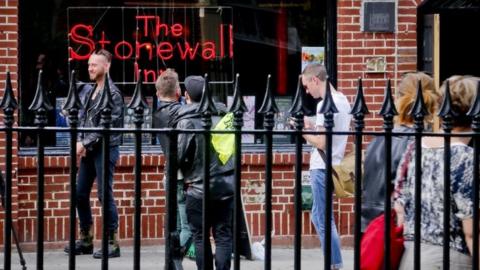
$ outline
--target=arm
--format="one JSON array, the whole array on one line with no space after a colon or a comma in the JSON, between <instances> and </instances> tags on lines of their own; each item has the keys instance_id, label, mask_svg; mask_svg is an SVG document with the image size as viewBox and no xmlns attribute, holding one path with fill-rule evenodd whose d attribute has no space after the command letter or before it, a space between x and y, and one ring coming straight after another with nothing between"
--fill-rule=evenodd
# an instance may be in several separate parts
<instances>
[{"instance_id":1,"label":"arm","mask_svg":"<svg viewBox=\"0 0 480 270\"><path fill-rule=\"evenodd\" d=\"M405 210L402 204L400 204L397 200L394 204L394 208L396 212L397 216L397 226L403 226L403 225L405 221Z\"/></svg>"},{"instance_id":2,"label":"arm","mask_svg":"<svg viewBox=\"0 0 480 270\"><path fill-rule=\"evenodd\" d=\"M465 238L466 243L470 254L473 254L473 218L469 218L462 220L462 227Z\"/></svg>"}]
</instances>

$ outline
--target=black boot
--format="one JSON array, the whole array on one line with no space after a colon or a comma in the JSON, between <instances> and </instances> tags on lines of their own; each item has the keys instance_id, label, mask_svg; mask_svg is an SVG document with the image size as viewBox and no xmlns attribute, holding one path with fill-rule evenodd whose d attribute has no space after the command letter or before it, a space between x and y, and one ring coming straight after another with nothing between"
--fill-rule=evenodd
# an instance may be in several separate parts
<instances>
[{"instance_id":1,"label":"black boot","mask_svg":"<svg viewBox=\"0 0 480 270\"><path fill-rule=\"evenodd\" d=\"M109 233L108 250L108 257L111 258L120 257L120 249L119 244L117 238L117 233L115 232L110 234ZM93 255L93 257L97 259L101 259L103 255L103 251L102 249L98 249Z\"/></svg>"},{"instance_id":2,"label":"black boot","mask_svg":"<svg viewBox=\"0 0 480 270\"><path fill-rule=\"evenodd\" d=\"M89 229L84 230L82 228L80 231L80 239L75 242L75 249L74 251L75 255L90 254L94 253L93 252L93 236ZM64 248L64 252L69 253L70 253L70 248L68 243Z\"/></svg>"}]
</instances>

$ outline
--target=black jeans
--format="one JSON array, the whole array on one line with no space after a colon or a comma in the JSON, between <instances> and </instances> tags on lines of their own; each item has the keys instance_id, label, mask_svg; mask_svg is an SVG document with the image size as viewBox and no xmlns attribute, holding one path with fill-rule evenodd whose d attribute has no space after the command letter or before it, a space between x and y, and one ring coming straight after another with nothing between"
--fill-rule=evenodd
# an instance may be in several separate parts
<instances>
[{"instance_id":1,"label":"black jeans","mask_svg":"<svg viewBox=\"0 0 480 270\"><path fill-rule=\"evenodd\" d=\"M232 246L233 240L232 233L233 199L232 199L210 201L211 208L209 209L207 217L207 226L212 229L216 247L215 258L215 270L230 270L232 251ZM195 245L197 269L202 270L204 256L208 262L208 270L213 269L212 264L213 259L210 243L207 247L207 249L204 253L203 247L202 226L202 199L197 199L191 196L187 195L186 206L187 217L191 228Z\"/></svg>"},{"instance_id":2,"label":"black jeans","mask_svg":"<svg viewBox=\"0 0 480 270\"><path fill-rule=\"evenodd\" d=\"M101 202L103 186L102 174L103 168L101 147L97 147L94 151L87 151L87 155L81 159L76 191L77 193L77 208L80 224L80 228L87 231L93 223L90 202L90 195L94 179L97 183L97 196ZM109 158L109 165L107 169L108 175L108 200L106 205L109 217L108 220L103 221L108 223L108 228L110 232L116 231L118 227L118 213L113 194L113 176L115 165L119 157L119 146L110 147Z\"/></svg>"}]
</instances>

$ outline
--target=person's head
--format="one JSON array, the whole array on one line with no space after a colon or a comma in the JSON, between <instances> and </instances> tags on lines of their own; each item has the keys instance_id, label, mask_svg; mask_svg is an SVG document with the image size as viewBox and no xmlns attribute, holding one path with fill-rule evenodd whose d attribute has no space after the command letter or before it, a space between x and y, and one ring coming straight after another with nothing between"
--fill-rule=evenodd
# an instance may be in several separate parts
<instances>
[{"instance_id":1,"label":"person's head","mask_svg":"<svg viewBox=\"0 0 480 270\"><path fill-rule=\"evenodd\" d=\"M472 118L466 115L472 104L476 94L476 90L478 85L479 78L471 76L466 75L464 76L454 75L445 80L440 88L440 92L444 95L446 88L447 80L449 81L450 87L451 101L452 109L456 114L453 118L453 127L457 129L470 129Z\"/></svg>"},{"instance_id":2,"label":"person's head","mask_svg":"<svg viewBox=\"0 0 480 270\"><path fill-rule=\"evenodd\" d=\"M103 79L105 75L105 74L109 72L110 64L111 66L112 54L105 49L101 49L97 51L93 53L92 53L88 61L88 70L90 79L97 82Z\"/></svg>"},{"instance_id":3,"label":"person's head","mask_svg":"<svg viewBox=\"0 0 480 270\"><path fill-rule=\"evenodd\" d=\"M302 83L306 93L310 94L312 97L317 99L321 97L323 98L325 94L327 74L327 72L324 65L315 63L306 66L302 74Z\"/></svg>"},{"instance_id":4,"label":"person's head","mask_svg":"<svg viewBox=\"0 0 480 270\"><path fill-rule=\"evenodd\" d=\"M201 76L190 76L186 77L184 82L186 91L185 92L185 96L187 103L197 103L201 101L201 99L203 92L205 81L203 77Z\"/></svg>"},{"instance_id":5,"label":"person's head","mask_svg":"<svg viewBox=\"0 0 480 270\"><path fill-rule=\"evenodd\" d=\"M180 88L178 78L178 74L172 69L168 68L160 74L156 81L155 85L157 96L160 100L176 100L178 95L180 94Z\"/></svg>"},{"instance_id":6,"label":"person's head","mask_svg":"<svg viewBox=\"0 0 480 270\"><path fill-rule=\"evenodd\" d=\"M440 100L440 94L435 86L434 81L430 76L422 72L416 72L414 73L407 73L402 79L398 87L397 92L396 106L398 111L398 115L396 119L397 124L404 125L411 125L415 122L410 112L415 102L419 81L422 87L423 96L427 110L429 114L425 117L425 121L431 125Z\"/></svg>"}]
</instances>

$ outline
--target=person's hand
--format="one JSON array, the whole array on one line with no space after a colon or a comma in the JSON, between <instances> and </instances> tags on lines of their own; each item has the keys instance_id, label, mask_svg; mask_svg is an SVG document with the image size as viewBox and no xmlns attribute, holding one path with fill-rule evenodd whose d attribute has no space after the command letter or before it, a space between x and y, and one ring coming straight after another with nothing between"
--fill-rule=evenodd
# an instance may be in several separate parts
<instances>
[{"instance_id":1,"label":"person's hand","mask_svg":"<svg viewBox=\"0 0 480 270\"><path fill-rule=\"evenodd\" d=\"M77 151L76 149L77 156L81 157L85 157L86 155L86 149L82 143L81 142L77 142Z\"/></svg>"},{"instance_id":2,"label":"person's hand","mask_svg":"<svg viewBox=\"0 0 480 270\"><path fill-rule=\"evenodd\" d=\"M315 125L308 117L304 117L304 129L307 130L313 130L315 129Z\"/></svg>"}]
</instances>

